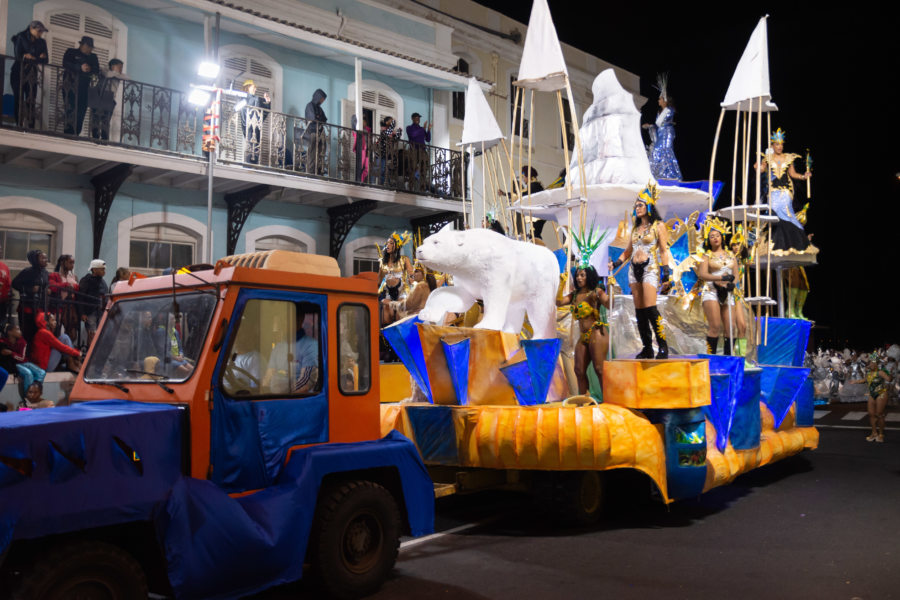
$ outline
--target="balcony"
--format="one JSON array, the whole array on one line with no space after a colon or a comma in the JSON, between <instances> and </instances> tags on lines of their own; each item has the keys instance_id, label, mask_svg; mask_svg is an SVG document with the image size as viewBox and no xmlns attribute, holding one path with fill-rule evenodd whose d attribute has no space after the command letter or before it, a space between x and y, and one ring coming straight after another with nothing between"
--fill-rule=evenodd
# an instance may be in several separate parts
<instances>
[{"instance_id":1,"label":"balcony","mask_svg":"<svg viewBox=\"0 0 900 600\"><path fill-rule=\"evenodd\" d=\"M96 152L70 150L62 155L63 144L38 146L10 135L1 143L4 163L36 161L36 166L84 173L101 172L114 162L132 162L138 165L136 181L204 190L207 156L203 149L204 108L189 103L186 92L138 81L92 78L86 94L78 95L78 79L58 65L23 65L17 91L4 81L4 93L21 98L17 116L3 119L2 130L46 135L96 146ZM263 182L297 190L297 198L307 203L329 205L328 196L393 200L382 192L400 192L405 199L395 199L402 204L413 204L408 195L427 198L420 206L433 210L446 210L463 196L463 154L459 151L385 138L376 133L365 132L254 107L237 107L238 100L226 96L221 105L221 124L216 170L216 191L231 192ZM119 148L141 151L139 155L124 155ZM5 70L12 57L0 56ZM328 181L342 185L328 187ZM159 160L146 159L150 154Z\"/></svg>"}]
</instances>

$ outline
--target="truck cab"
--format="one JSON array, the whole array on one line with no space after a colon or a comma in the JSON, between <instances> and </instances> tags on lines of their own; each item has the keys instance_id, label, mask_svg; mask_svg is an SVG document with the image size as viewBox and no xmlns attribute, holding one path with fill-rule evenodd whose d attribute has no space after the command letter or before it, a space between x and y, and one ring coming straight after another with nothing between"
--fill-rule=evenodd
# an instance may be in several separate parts
<instances>
[{"instance_id":1,"label":"truck cab","mask_svg":"<svg viewBox=\"0 0 900 600\"><path fill-rule=\"evenodd\" d=\"M150 500L123 493L120 501L135 506L133 513L118 519L92 507L92 497L79 498L80 514L71 507L57 507L79 525L30 526L25 524L38 515L17 508L17 502L27 504L29 483L53 480L51 463L44 473L40 451L31 445L31 470L18 489L18 501L0 489L0 518L13 515L8 534L13 541L4 550L13 557L19 530L28 549L16 564L26 564L42 540L52 545L62 535L68 544L75 532L101 528L100 540L135 559L139 551L117 545L114 529L139 522L153 525L167 579L176 597L239 596L302 576L302 565L308 559L323 582L325 591L338 597L354 597L374 590L392 568L403 530L418 535L432 531L433 490L415 447L398 434L381 439L377 364L378 316L375 274L341 278L335 259L278 251L223 258L214 268L121 282L113 290L104 317L71 394L72 406L53 410L68 413L67 427L81 435L82 471L73 479L95 475L94 487L133 490L115 469L102 469L104 460L89 456L92 448L106 448L106 438L116 438L133 464L141 463L140 477L146 481L151 472L159 481ZM58 597L59 588L23 580L18 587L27 598ZM43 430L27 414L19 417L20 434L31 427L28 440ZM177 446L160 455L153 439ZM261 577L251 564L268 565ZM108 410L107 419L97 418L98 410ZM6 454L30 455L8 447ZM159 412L177 415L165 422ZM114 426L109 413L123 420Z\"/></svg>"}]
</instances>

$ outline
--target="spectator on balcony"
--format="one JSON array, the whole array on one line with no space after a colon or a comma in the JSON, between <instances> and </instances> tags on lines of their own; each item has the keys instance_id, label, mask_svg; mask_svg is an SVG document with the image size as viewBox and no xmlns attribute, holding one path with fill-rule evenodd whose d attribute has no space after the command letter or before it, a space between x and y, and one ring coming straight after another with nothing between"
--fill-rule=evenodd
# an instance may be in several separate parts
<instances>
[{"instance_id":1,"label":"spectator on balcony","mask_svg":"<svg viewBox=\"0 0 900 600\"><path fill-rule=\"evenodd\" d=\"M407 137L411 145L409 153L410 166L409 170L413 172L416 180L421 183L423 173L428 172L429 162L428 150L425 145L431 142L431 131L432 125L426 121L423 127L420 124L421 115L416 112L411 115L412 124L406 127Z\"/></svg>"},{"instance_id":2,"label":"spectator on balcony","mask_svg":"<svg viewBox=\"0 0 900 600\"><path fill-rule=\"evenodd\" d=\"M94 43L92 37L83 35L77 48L68 48L63 57L64 78L61 91L65 107L65 126L64 133L69 134L80 135L83 127L83 123L88 106L88 92L92 84L95 85L99 82L100 70L98 58L93 52Z\"/></svg>"},{"instance_id":3,"label":"spectator on balcony","mask_svg":"<svg viewBox=\"0 0 900 600\"><path fill-rule=\"evenodd\" d=\"M392 116L387 116L382 119L381 128L378 144L378 158L380 174L379 185L386 185L387 180L392 182L396 173L399 155L398 148L398 142L402 136L403 129L396 126L396 121Z\"/></svg>"},{"instance_id":4,"label":"spectator on balcony","mask_svg":"<svg viewBox=\"0 0 900 600\"><path fill-rule=\"evenodd\" d=\"M34 128L39 65L48 63L48 51L46 41L42 39L43 34L48 31L41 21L33 20L27 28L12 38L15 60L11 70L10 81L14 98L14 112L17 126L30 128ZM20 114L23 107L25 108L24 114Z\"/></svg>"},{"instance_id":5,"label":"spectator on balcony","mask_svg":"<svg viewBox=\"0 0 900 600\"><path fill-rule=\"evenodd\" d=\"M97 84L89 89L88 104L91 109L91 138L107 140L111 137L115 141L120 141L121 121L121 109L116 110L121 103L122 91L121 80L130 79L123 73L124 63L119 59L115 58L109 61L108 69L104 70ZM115 127L113 127L113 120L115 116Z\"/></svg>"},{"instance_id":6,"label":"spectator on balcony","mask_svg":"<svg viewBox=\"0 0 900 600\"><path fill-rule=\"evenodd\" d=\"M327 157L328 139L327 130L324 125L327 121L327 117L321 106L327 97L326 93L320 89L316 89L311 100L305 107L305 117L307 125L303 138L306 152L305 171L320 175L327 175Z\"/></svg>"},{"instance_id":7,"label":"spectator on balcony","mask_svg":"<svg viewBox=\"0 0 900 600\"><path fill-rule=\"evenodd\" d=\"M87 334L87 345L90 346L105 305L105 300L109 290L104 278L107 264L101 259L93 259L90 264L90 272L80 280L79 285L81 320L85 323Z\"/></svg>"},{"instance_id":8,"label":"spectator on balcony","mask_svg":"<svg viewBox=\"0 0 900 600\"><path fill-rule=\"evenodd\" d=\"M247 96L240 111L240 120L245 139L245 162L258 165L260 156L261 144L261 131L263 123L267 115L266 113L271 107L271 98L266 91L261 98L257 93L257 87L252 79L247 79L241 88Z\"/></svg>"},{"instance_id":9,"label":"spectator on balcony","mask_svg":"<svg viewBox=\"0 0 900 600\"><path fill-rule=\"evenodd\" d=\"M30 250L26 256L31 266L22 270L12 282L12 287L18 291L20 295L19 310L19 321L26 341L30 342L36 332L35 317L37 311L46 308L46 297L49 280L49 274L46 268L48 261L46 254L40 250Z\"/></svg>"}]
</instances>

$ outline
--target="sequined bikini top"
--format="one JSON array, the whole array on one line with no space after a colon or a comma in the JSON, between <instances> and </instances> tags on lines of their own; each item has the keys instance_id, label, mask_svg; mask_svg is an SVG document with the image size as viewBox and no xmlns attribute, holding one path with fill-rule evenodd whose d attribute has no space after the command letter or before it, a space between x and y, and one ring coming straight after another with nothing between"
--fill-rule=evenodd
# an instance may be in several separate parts
<instances>
[{"instance_id":1,"label":"sequined bikini top","mask_svg":"<svg viewBox=\"0 0 900 600\"><path fill-rule=\"evenodd\" d=\"M574 318L579 320L593 316L595 318L599 318L599 311L589 303L586 301L581 301L576 305L574 304L570 306L570 310L572 313Z\"/></svg>"},{"instance_id":2,"label":"sequined bikini top","mask_svg":"<svg viewBox=\"0 0 900 600\"><path fill-rule=\"evenodd\" d=\"M631 236L633 249L641 249L649 253L657 247L658 243L658 233L655 224L651 224L648 230L641 236L639 232L639 226L633 228Z\"/></svg>"}]
</instances>

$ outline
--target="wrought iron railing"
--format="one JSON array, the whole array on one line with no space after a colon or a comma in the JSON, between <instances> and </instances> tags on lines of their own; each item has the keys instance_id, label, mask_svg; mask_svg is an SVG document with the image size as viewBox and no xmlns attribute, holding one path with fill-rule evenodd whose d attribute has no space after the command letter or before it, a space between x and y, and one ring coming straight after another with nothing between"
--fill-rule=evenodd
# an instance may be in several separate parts
<instances>
[{"instance_id":1,"label":"wrought iron railing","mask_svg":"<svg viewBox=\"0 0 900 600\"><path fill-rule=\"evenodd\" d=\"M221 129L218 150L219 161L276 170L294 174L454 199L462 197L464 175L463 154L459 151L427 145L413 144L408 141L306 119L257 107L238 106L239 98L225 96L221 106ZM4 85L4 93L11 93L15 101L15 115L4 117L3 126L63 136L86 138L100 143L126 146L203 159L202 128L205 108L189 104L187 94L178 90L122 78L92 76L84 78L58 65L19 64L19 77L14 90L12 81ZM12 58L0 55L5 71Z\"/></svg>"}]
</instances>

